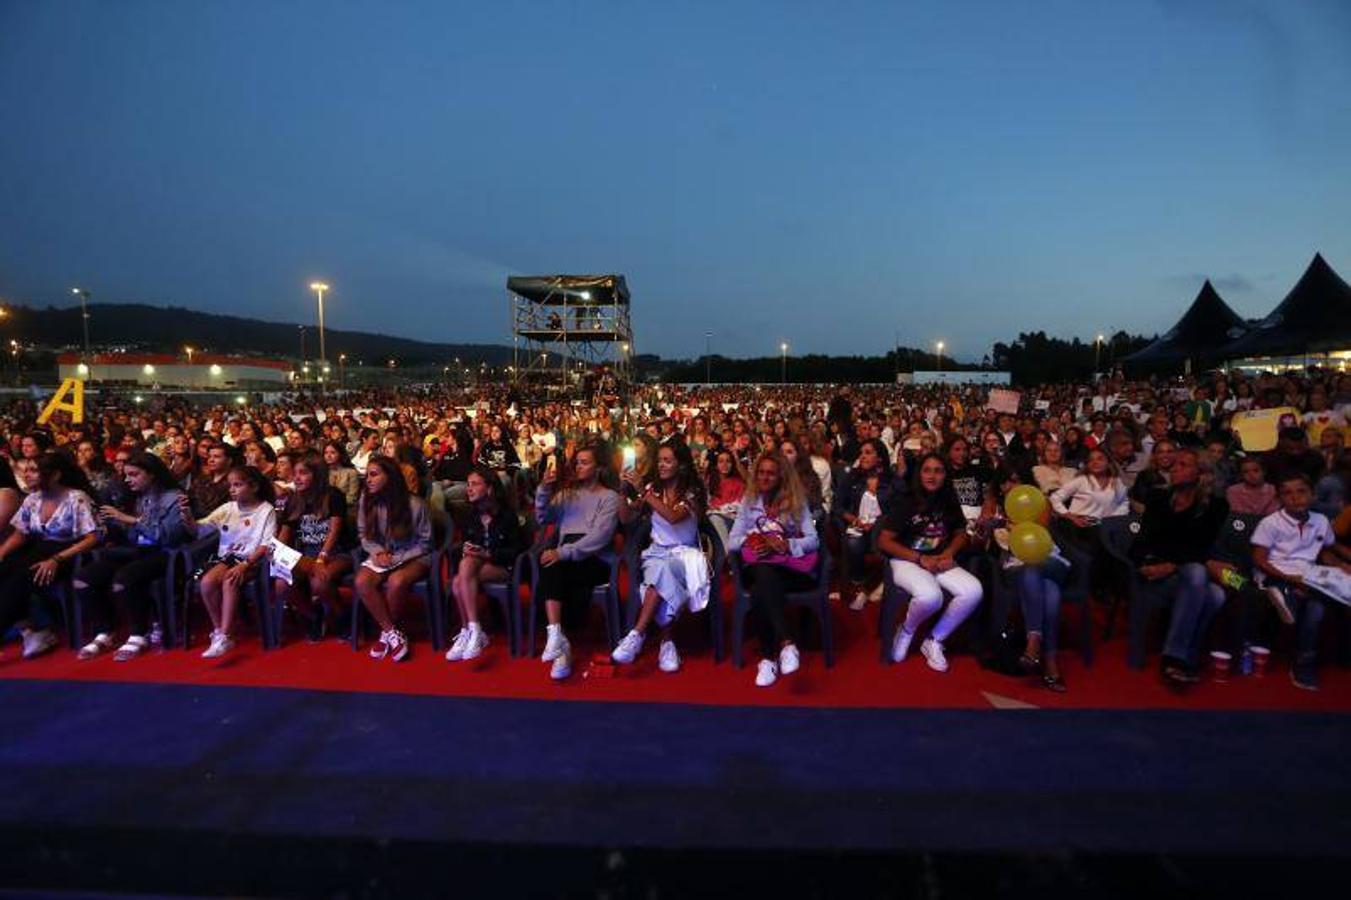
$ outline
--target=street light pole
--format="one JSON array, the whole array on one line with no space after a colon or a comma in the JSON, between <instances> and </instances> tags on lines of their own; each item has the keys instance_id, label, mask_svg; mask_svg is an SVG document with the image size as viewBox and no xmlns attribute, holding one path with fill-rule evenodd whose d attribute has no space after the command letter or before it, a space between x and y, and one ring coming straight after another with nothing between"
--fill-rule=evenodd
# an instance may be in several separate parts
<instances>
[{"instance_id":1,"label":"street light pole","mask_svg":"<svg viewBox=\"0 0 1351 900\"><path fill-rule=\"evenodd\" d=\"M937 355L937 371L942 372L942 356L945 345L943 341L939 341L936 343Z\"/></svg>"},{"instance_id":2,"label":"street light pole","mask_svg":"<svg viewBox=\"0 0 1351 900\"><path fill-rule=\"evenodd\" d=\"M312 282L310 288L317 293L320 364L327 363L325 341L324 298L324 293L329 290L329 285L322 282Z\"/></svg>"},{"instance_id":3,"label":"street light pole","mask_svg":"<svg viewBox=\"0 0 1351 900\"><path fill-rule=\"evenodd\" d=\"M706 376L705 385L711 384L711 338L714 332L706 331L705 335L706 349L705 347Z\"/></svg>"},{"instance_id":4,"label":"street light pole","mask_svg":"<svg viewBox=\"0 0 1351 900\"><path fill-rule=\"evenodd\" d=\"M786 384L786 355L788 350L788 346L787 342L782 342L780 347L781 351L781 384Z\"/></svg>"},{"instance_id":5,"label":"street light pole","mask_svg":"<svg viewBox=\"0 0 1351 900\"><path fill-rule=\"evenodd\" d=\"M300 353L302 365L306 363L307 359L305 326L301 325L299 327L300 343Z\"/></svg>"},{"instance_id":6,"label":"street light pole","mask_svg":"<svg viewBox=\"0 0 1351 900\"><path fill-rule=\"evenodd\" d=\"M1100 355L1102 346L1104 339L1104 335L1100 333L1096 336L1095 345L1095 363L1094 370L1095 376L1100 370Z\"/></svg>"},{"instance_id":7,"label":"street light pole","mask_svg":"<svg viewBox=\"0 0 1351 900\"><path fill-rule=\"evenodd\" d=\"M91 294L88 290L78 287L72 288L72 293L80 297L82 314L83 345L85 361L87 364L87 359L90 355L89 338L89 323L88 302Z\"/></svg>"}]
</instances>

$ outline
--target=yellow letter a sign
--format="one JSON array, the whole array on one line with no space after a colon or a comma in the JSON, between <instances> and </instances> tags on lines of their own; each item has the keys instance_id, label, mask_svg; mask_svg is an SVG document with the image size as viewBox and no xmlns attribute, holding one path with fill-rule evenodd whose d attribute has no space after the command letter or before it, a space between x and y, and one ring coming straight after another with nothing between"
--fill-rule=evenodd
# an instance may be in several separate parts
<instances>
[{"instance_id":1,"label":"yellow letter a sign","mask_svg":"<svg viewBox=\"0 0 1351 900\"><path fill-rule=\"evenodd\" d=\"M79 424L83 422L83 379L68 378L44 408L37 419L37 424L42 425L48 422L53 414L59 410L70 413L74 424ZM73 396L68 403L65 398L68 394Z\"/></svg>"}]
</instances>

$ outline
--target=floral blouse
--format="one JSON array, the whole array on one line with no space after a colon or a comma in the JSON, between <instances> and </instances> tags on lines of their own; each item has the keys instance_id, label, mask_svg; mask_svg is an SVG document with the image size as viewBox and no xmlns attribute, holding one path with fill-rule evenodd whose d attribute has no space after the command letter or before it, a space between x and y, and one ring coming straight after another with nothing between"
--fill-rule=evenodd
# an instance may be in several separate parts
<instances>
[{"instance_id":1,"label":"floral blouse","mask_svg":"<svg viewBox=\"0 0 1351 900\"><path fill-rule=\"evenodd\" d=\"M13 521L17 530L33 538L63 543L72 543L92 533L102 533L103 529L96 516L93 502L87 494L78 490L67 490L56 509L46 521L42 521L40 515L43 502L42 492L38 491L26 496Z\"/></svg>"}]
</instances>

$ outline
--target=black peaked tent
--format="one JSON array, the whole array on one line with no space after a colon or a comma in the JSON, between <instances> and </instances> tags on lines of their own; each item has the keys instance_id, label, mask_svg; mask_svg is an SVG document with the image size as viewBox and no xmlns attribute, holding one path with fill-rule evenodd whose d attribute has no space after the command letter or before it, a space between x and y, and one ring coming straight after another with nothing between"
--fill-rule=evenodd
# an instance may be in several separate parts
<instances>
[{"instance_id":1,"label":"black peaked tent","mask_svg":"<svg viewBox=\"0 0 1351 900\"><path fill-rule=\"evenodd\" d=\"M1170 330L1147 346L1123 360L1128 363L1145 365L1179 363L1189 359L1201 361L1220 358L1224 347L1244 331L1245 321L1227 305L1207 279L1187 311Z\"/></svg>"},{"instance_id":2,"label":"black peaked tent","mask_svg":"<svg viewBox=\"0 0 1351 900\"><path fill-rule=\"evenodd\" d=\"M1351 287L1328 264L1320 254L1316 254L1304 274L1279 305L1245 334L1224 348L1226 358L1280 356L1294 356L1306 353L1346 349L1351 346Z\"/></svg>"},{"instance_id":3,"label":"black peaked tent","mask_svg":"<svg viewBox=\"0 0 1351 900\"><path fill-rule=\"evenodd\" d=\"M548 305L629 305L630 297L624 275L599 275L512 276L508 278L507 287L513 293L537 303Z\"/></svg>"}]
</instances>

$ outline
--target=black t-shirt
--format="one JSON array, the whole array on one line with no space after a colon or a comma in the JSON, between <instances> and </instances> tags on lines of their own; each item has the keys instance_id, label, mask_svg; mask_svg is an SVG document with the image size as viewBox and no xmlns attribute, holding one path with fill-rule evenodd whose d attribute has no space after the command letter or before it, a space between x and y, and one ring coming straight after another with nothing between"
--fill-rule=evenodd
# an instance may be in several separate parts
<instances>
[{"instance_id":1,"label":"black t-shirt","mask_svg":"<svg viewBox=\"0 0 1351 900\"><path fill-rule=\"evenodd\" d=\"M946 546L954 535L966 529L966 520L954 491L944 491L926 501L915 493L908 493L895 496L891 510L885 520L884 529L892 532L900 543L922 554L936 554Z\"/></svg>"},{"instance_id":2,"label":"black t-shirt","mask_svg":"<svg viewBox=\"0 0 1351 900\"><path fill-rule=\"evenodd\" d=\"M992 470L981 465L969 464L949 474L947 481L951 484L961 506L981 507L984 503L988 486L992 478Z\"/></svg>"},{"instance_id":3,"label":"black t-shirt","mask_svg":"<svg viewBox=\"0 0 1351 900\"><path fill-rule=\"evenodd\" d=\"M1182 565L1188 563L1205 563L1211 556L1213 546L1229 513L1228 503L1222 498L1213 498L1205 502L1198 502L1180 513L1172 508L1172 491L1156 490L1149 493L1145 501L1145 509L1140 521L1141 529L1131 548L1131 557L1139 564L1166 562Z\"/></svg>"},{"instance_id":4,"label":"black t-shirt","mask_svg":"<svg viewBox=\"0 0 1351 900\"><path fill-rule=\"evenodd\" d=\"M315 556L322 549L329 536L333 516L340 518L343 523L335 549L339 551L348 549L352 544L346 523L348 506L343 494L340 490L329 486L327 514L322 516L311 513L288 516L285 523L293 529L291 546L308 556ZM299 502L297 498L293 498L293 504L298 506Z\"/></svg>"}]
</instances>

